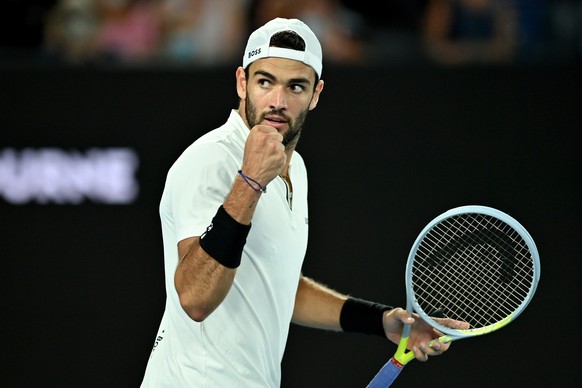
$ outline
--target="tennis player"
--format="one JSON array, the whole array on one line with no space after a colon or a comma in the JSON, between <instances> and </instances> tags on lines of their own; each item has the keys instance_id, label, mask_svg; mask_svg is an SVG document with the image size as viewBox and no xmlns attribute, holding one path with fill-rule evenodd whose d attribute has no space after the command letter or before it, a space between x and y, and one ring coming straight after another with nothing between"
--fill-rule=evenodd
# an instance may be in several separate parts
<instances>
[{"instance_id":1,"label":"tennis player","mask_svg":"<svg viewBox=\"0 0 582 388\"><path fill-rule=\"evenodd\" d=\"M307 114L317 106L324 86L322 76L322 51L319 41L309 27L299 20L276 18L250 34L241 65L236 71L236 89L240 99L238 109L232 110L224 125L207 133L188 147L169 170L160 205L164 250L167 299L164 312L141 387L279 387L281 379L280 367L291 323L327 330L373 334L397 343L404 324L413 324L409 344L418 360L424 361L447 350L448 344L436 343L430 347L427 343L440 335L420 319L409 317L405 310L348 296L335 291L303 275L301 271L308 240L307 172L303 159L295 149Z\"/></svg>"}]
</instances>

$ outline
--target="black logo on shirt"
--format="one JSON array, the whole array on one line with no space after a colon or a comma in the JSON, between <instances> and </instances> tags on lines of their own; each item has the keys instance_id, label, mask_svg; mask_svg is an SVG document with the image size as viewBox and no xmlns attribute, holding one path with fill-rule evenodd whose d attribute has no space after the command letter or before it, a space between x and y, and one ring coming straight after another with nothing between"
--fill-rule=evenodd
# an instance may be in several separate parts
<instances>
[{"instance_id":1,"label":"black logo on shirt","mask_svg":"<svg viewBox=\"0 0 582 388\"><path fill-rule=\"evenodd\" d=\"M159 344L160 344L164 337L161 335L165 333L165 330L162 330L160 334L157 337L154 343L150 356L150 358L153 357L153 354Z\"/></svg>"}]
</instances>

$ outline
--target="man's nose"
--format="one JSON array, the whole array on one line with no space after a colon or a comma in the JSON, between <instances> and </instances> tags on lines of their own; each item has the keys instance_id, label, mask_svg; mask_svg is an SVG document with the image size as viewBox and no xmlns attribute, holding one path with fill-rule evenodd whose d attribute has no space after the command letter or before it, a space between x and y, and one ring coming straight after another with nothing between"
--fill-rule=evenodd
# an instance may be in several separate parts
<instances>
[{"instance_id":1,"label":"man's nose","mask_svg":"<svg viewBox=\"0 0 582 388\"><path fill-rule=\"evenodd\" d=\"M272 97L272 101L271 101L273 109L278 109L287 108L287 100L286 89L283 87L276 87L273 91Z\"/></svg>"}]
</instances>

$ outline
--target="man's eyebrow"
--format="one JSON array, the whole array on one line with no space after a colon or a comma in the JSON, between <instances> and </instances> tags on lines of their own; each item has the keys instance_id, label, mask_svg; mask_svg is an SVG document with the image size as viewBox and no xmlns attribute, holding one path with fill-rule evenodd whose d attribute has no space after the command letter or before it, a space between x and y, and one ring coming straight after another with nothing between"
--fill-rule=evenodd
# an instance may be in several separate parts
<instances>
[{"instance_id":1,"label":"man's eyebrow","mask_svg":"<svg viewBox=\"0 0 582 388\"><path fill-rule=\"evenodd\" d=\"M311 85L311 81L309 79L302 77L300 78L294 78L289 80L289 84L302 84Z\"/></svg>"},{"instance_id":2,"label":"man's eyebrow","mask_svg":"<svg viewBox=\"0 0 582 388\"><path fill-rule=\"evenodd\" d=\"M256 76L262 76L268 78L272 80L275 80L276 78L275 76L268 72L262 70L258 70L254 72L255 77Z\"/></svg>"},{"instance_id":3,"label":"man's eyebrow","mask_svg":"<svg viewBox=\"0 0 582 388\"><path fill-rule=\"evenodd\" d=\"M293 78L288 80L287 83L290 84L302 84L311 85L311 81L307 78L301 77L299 78ZM273 81L276 81L277 79L274 75L266 71L262 70L258 70L254 72L255 77L256 76L262 76L266 78L268 78Z\"/></svg>"}]
</instances>

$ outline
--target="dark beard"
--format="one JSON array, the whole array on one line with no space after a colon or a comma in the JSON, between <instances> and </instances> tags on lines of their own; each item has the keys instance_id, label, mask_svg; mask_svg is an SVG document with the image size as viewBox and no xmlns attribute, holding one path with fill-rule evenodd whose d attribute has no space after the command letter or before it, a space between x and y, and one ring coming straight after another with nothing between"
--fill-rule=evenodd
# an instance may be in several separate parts
<instances>
[{"instance_id":1,"label":"dark beard","mask_svg":"<svg viewBox=\"0 0 582 388\"><path fill-rule=\"evenodd\" d=\"M272 114L283 116L288 122L289 128L283 136L282 144L284 145L286 149L294 148L298 143L301 133L303 124L309 111L308 109L303 110L298 116L295 122L291 119L280 110L272 110L266 113L262 114L260 118L257 118L257 110L255 105L250 100L248 94L246 95L245 113L250 129L264 120L267 115Z\"/></svg>"}]
</instances>

